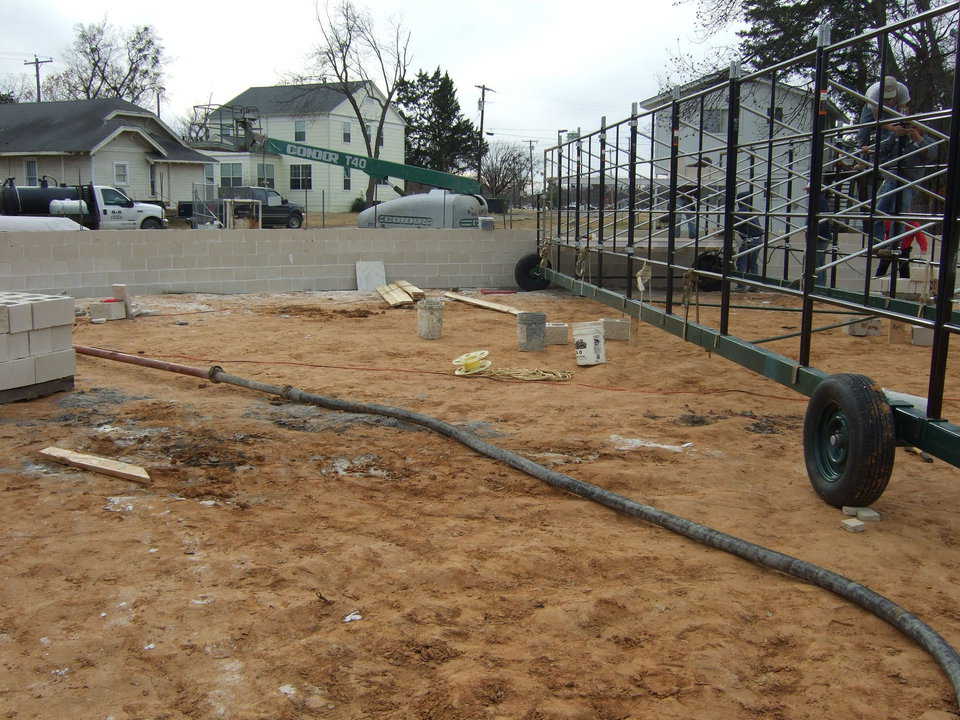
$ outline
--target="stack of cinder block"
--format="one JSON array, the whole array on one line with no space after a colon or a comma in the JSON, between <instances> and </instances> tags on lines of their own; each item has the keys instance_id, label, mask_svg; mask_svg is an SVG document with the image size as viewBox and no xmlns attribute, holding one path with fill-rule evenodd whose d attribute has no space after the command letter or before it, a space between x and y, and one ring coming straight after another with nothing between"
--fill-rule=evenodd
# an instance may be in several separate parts
<instances>
[{"instance_id":1,"label":"stack of cinder block","mask_svg":"<svg viewBox=\"0 0 960 720\"><path fill-rule=\"evenodd\" d=\"M74 315L74 298L17 292L0 292L0 403L37 397L72 388L75 369L75 358L72 341L72 331Z\"/></svg>"}]
</instances>

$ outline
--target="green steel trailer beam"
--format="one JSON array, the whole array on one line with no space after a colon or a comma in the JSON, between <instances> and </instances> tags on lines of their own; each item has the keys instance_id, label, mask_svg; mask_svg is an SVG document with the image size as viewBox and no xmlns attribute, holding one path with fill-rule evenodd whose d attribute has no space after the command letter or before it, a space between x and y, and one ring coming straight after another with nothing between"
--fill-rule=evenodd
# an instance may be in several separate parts
<instances>
[{"instance_id":1,"label":"green steel trailer beam","mask_svg":"<svg viewBox=\"0 0 960 720\"><path fill-rule=\"evenodd\" d=\"M267 137L265 144L265 152L302 158L308 160L357 169L373 177L381 178L392 177L404 179L439 188L447 189L457 193L477 195L481 194L481 186L476 180L444 172L333 150Z\"/></svg>"},{"instance_id":2,"label":"green steel trailer beam","mask_svg":"<svg viewBox=\"0 0 960 720\"><path fill-rule=\"evenodd\" d=\"M800 365L797 361L731 335L723 335L717 330L691 321L618 293L558 272L550 268L540 268L545 279L578 295L595 300L672 334L777 382L808 397L812 396L816 388L828 374L816 368ZM889 403L893 409L898 443L915 446L956 467L960 467L960 427L947 421L928 418L920 408L904 402L894 401Z\"/></svg>"}]
</instances>

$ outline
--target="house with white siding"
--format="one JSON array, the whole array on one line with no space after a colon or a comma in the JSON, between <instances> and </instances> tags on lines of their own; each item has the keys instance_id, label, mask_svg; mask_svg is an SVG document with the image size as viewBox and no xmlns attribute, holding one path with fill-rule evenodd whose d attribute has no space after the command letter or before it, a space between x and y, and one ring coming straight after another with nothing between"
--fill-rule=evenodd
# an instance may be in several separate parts
<instances>
[{"instance_id":1,"label":"house with white siding","mask_svg":"<svg viewBox=\"0 0 960 720\"><path fill-rule=\"evenodd\" d=\"M88 100L30 103L0 104L0 180L12 177L17 185L36 186L44 179L53 184L75 185L91 183L117 187L134 200L154 202L176 207L177 201L191 201L193 184L204 182L204 168L215 164L216 160L188 146L156 115L127 101L115 97Z\"/></svg>"},{"instance_id":2,"label":"house with white siding","mask_svg":"<svg viewBox=\"0 0 960 720\"><path fill-rule=\"evenodd\" d=\"M192 144L218 160L218 166L207 171L216 174L215 183L221 186L260 186L273 188L292 201L306 206L309 212L347 212L355 199L365 197L369 177L360 170L267 152L262 142L253 142L245 134L251 131L256 135L365 156L367 152L359 122L346 95L334 84L316 84L251 87L206 117L203 139ZM380 159L403 163L405 156L405 123L395 108L389 107L380 139ZM376 136L383 94L371 83L357 82L350 85L350 90L360 107L371 138ZM402 180L379 178L375 200L385 201L398 197L392 186L402 186Z\"/></svg>"}]
</instances>

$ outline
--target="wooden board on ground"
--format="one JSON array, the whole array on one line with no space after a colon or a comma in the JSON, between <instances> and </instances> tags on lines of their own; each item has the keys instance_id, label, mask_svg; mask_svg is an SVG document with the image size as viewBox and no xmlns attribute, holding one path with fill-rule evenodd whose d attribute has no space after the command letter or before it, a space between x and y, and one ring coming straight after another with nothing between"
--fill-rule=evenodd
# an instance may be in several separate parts
<instances>
[{"instance_id":1,"label":"wooden board on ground","mask_svg":"<svg viewBox=\"0 0 960 720\"><path fill-rule=\"evenodd\" d=\"M372 291L386 283L385 273L385 269L383 261L356 261L356 267L357 289L361 291Z\"/></svg>"},{"instance_id":2,"label":"wooden board on ground","mask_svg":"<svg viewBox=\"0 0 960 720\"><path fill-rule=\"evenodd\" d=\"M396 285L406 292L415 300L419 300L425 298L425 293L423 290L409 282L404 280L397 280L394 284Z\"/></svg>"},{"instance_id":3,"label":"wooden board on ground","mask_svg":"<svg viewBox=\"0 0 960 720\"><path fill-rule=\"evenodd\" d=\"M511 306L462 295L458 293L447 291L444 296L454 300L470 304L487 309L515 315L519 314L521 311Z\"/></svg>"},{"instance_id":4,"label":"wooden board on ground","mask_svg":"<svg viewBox=\"0 0 960 720\"><path fill-rule=\"evenodd\" d=\"M139 466L124 462L88 455L65 449L50 446L40 451L40 455L46 458L77 467L143 484L149 483L150 477L146 470Z\"/></svg>"},{"instance_id":5,"label":"wooden board on ground","mask_svg":"<svg viewBox=\"0 0 960 720\"><path fill-rule=\"evenodd\" d=\"M395 307L413 304L413 300L409 294L395 284L377 286L377 291L381 296L391 307Z\"/></svg>"}]
</instances>

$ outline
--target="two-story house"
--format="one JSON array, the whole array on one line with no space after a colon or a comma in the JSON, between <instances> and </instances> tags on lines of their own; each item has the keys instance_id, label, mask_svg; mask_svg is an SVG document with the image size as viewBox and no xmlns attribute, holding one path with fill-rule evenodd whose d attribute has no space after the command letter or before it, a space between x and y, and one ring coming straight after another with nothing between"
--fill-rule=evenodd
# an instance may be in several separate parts
<instances>
[{"instance_id":1,"label":"two-story house","mask_svg":"<svg viewBox=\"0 0 960 720\"><path fill-rule=\"evenodd\" d=\"M367 152L359 122L348 99L337 86L330 84L307 84L250 88L207 115L205 126L205 137L194 143L220 162L208 169L208 182L222 186L260 186L274 188L291 200L306 206L309 212L347 212L355 199L365 197L369 177L360 170L298 157L273 154L262 148L253 150L228 148L250 148L243 136L250 131L263 136L366 157ZM380 159L403 163L405 122L392 106L385 117L380 150ZM371 83L352 83L350 89L362 112L371 138L375 137L380 111L381 92ZM375 199L383 201L398 197L391 185L402 185L402 180L378 178Z\"/></svg>"},{"instance_id":2,"label":"two-story house","mask_svg":"<svg viewBox=\"0 0 960 720\"><path fill-rule=\"evenodd\" d=\"M33 103L0 104L0 180L12 177L17 185L37 186L45 176L50 183L71 185L91 183L118 187L135 200L160 202L173 207L178 201L191 199L193 183L203 182L204 167L215 165L215 160L191 148L156 115L127 101L116 98L99 98L88 100Z\"/></svg>"}]
</instances>

